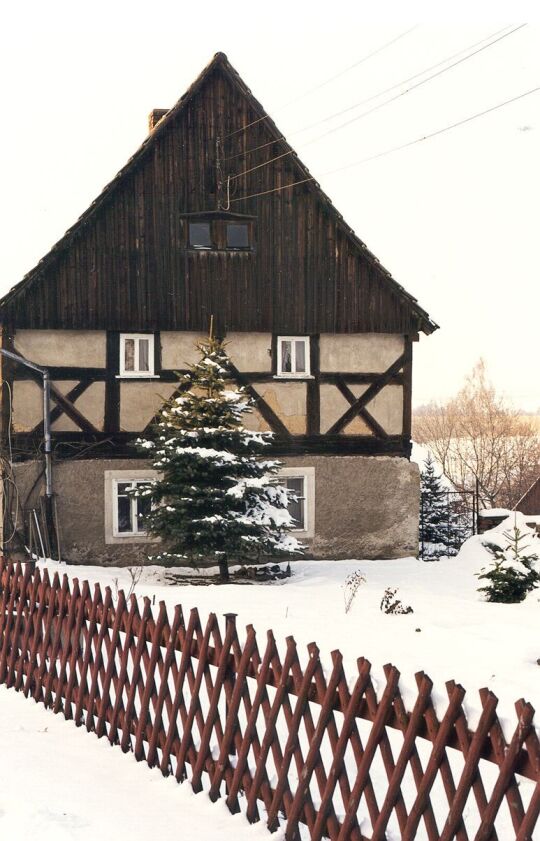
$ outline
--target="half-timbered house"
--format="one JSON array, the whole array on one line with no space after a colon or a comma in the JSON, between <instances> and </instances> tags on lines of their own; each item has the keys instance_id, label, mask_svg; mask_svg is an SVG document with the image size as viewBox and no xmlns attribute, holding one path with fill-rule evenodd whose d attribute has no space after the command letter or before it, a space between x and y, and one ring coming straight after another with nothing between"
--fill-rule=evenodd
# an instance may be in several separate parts
<instances>
[{"instance_id":1,"label":"half-timbered house","mask_svg":"<svg viewBox=\"0 0 540 841\"><path fill-rule=\"evenodd\" d=\"M132 441L149 427L162 403L173 394L177 375L196 357L195 342L208 333L210 318L227 341L234 379L254 397L257 408L250 420L254 428L274 432L273 451L283 459L283 479L300 497L294 509L299 531L313 557L394 557L417 552L419 479L417 467L410 463L412 343L437 328L415 299L401 287L348 226L223 54L217 55L173 108L151 112L148 136L132 158L50 252L0 302L3 347L50 372L54 494L63 556L73 562L127 562L146 552L148 542L126 489L152 476L149 464L137 454ZM11 434L20 512L36 508L43 490L42 445L43 404L40 372L3 357L2 440Z\"/></svg>"}]
</instances>

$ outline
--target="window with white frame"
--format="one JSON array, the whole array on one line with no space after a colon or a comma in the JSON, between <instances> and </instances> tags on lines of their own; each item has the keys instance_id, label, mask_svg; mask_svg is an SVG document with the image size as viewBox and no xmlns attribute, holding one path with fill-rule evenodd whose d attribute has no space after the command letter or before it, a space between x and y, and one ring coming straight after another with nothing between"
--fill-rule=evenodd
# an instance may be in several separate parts
<instances>
[{"instance_id":1,"label":"window with white frame","mask_svg":"<svg viewBox=\"0 0 540 841\"><path fill-rule=\"evenodd\" d=\"M144 490L149 487L150 481L142 479L115 479L113 487L113 533L116 537L140 535L146 535L144 517L150 513L151 507L150 497L144 495ZM141 495L134 495L137 491Z\"/></svg>"},{"instance_id":2,"label":"window with white frame","mask_svg":"<svg viewBox=\"0 0 540 841\"><path fill-rule=\"evenodd\" d=\"M277 342L277 375L285 377L297 377L301 378L310 376L310 342L309 337L289 336L279 336Z\"/></svg>"},{"instance_id":3,"label":"window with white frame","mask_svg":"<svg viewBox=\"0 0 540 841\"><path fill-rule=\"evenodd\" d=\"M144 516L149 513L151 507L148 496L134 496L134 491L141 491L158 477L158 472L151 468L132 468L128 470L104 470L104 489L105 505L104 514L105 544L147 543L156 542L159 538L151 537L145 531Z\"/></svg>"},{"instance_id":4,"label":"window with white frame","mask_svg":"<svg viewBox=\"0 0 540 841\"><path fill-rule=\"evenodd\" d=\"M294 522L293 530L300 533L305 537L312 537L314 533L315 503L315 469L311 467L304 467L300 468L282 468L279 473L281 482L289 493L289 499L288 510Z\"/></svg>"},{"instance_id":5,"label":"window with white frame","mask_svg":"<svg viewBox=\"0 0 540 841\"><path fill-rule=\"evenodd\" d=\"M125 377L150 377L154 376L154 336L151 334L121 334L120 339L120 376Z\"/></svg>"}]
</instances>

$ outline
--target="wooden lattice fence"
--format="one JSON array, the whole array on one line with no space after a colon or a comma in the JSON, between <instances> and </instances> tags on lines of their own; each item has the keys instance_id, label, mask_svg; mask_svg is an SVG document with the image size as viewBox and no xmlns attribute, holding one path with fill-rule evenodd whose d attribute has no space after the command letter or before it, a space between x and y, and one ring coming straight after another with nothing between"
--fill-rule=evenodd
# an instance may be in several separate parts
<instances>
[{"instance_id":1,"label":"wooden lattice fence","mask_svg":"<svg viewBox=\"0 0 540 841\"><path fill-rule=\"evenodd\" d=\"M347 680L340 652L332 652L330 670L324 671L316 644L310 644L304 664L292 637L281 648L270 631L261 649L252 626L239 635L233 616L227 615L222 633L214 613L203 625L196 609L185 617L179 605L170 618L163 602L154 616L149 599L113 597L111 590L59 577L0 561L0 680L111 742L180 781L188 779L195 791L207 790L212 801L223 796L231 812L244 811L250 821L265 820L272 831L286 820L286 838L343 841L406 839L500 841L533 839L540 810L540 746L530 704L518 700L515 732L507 744L496 712L497 698L487 690L480 691L482 711L473 733L463 708L464 688L450 681L446 686L448 702L444 716L437 716L432 697L432 681L423 673L416 674L418 692L412 709L407 710L399 689L399 670L385 666L386 685L377 691L368 661L360 657L354 681Z\"/></svg>"}]
</instances>

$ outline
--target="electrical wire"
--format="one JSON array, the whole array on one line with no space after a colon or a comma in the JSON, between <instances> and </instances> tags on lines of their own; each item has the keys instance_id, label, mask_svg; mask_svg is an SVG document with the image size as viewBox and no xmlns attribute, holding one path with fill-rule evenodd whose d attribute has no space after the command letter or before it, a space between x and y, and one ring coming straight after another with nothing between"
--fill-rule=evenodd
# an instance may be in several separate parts
<instances>
[{"instance_id":1,"label":"electrical wire","mask_svg":"<svg viewBox=\"0 0 540 841\"><path fill-rule=\"evenodd\" d=\"M322 139L327 136L336 132L389 104L463 63L518 31L528 24L523 23L506 33L501 35L487 44L477 49L444 68L431 75L385 101L339 125L332 128L322 134L308 141L305 145L309 145Z\"/></svg>"},{"instance_id":2,"label":"electrical wire","mask_svg":"<svg viewBox=\"0 0 540 841\"><path fill-rule=\"evenodd\" d=\"M449 65L439 70L431 75L383 102L339 125L334 127L303 144L307 146L322 139L375 112L405 95L438 77L482 52L523 28L528 24L524 23L490 41L489 43L476 49ZM257 169L267 166L277 160L287 155L293 154L292 150L273 157L266 161L254 167L249 168L235 175L230 177L236 179Z\"/></svg>"},{"instance_id":3,"label":"electrical wire","mask_svg":"<svg viewBox=\"0 0 540 841\"><path fill-rule=\"evenodd\" d=\"M412 32L418 26L416 25L409 29L379 47L342 71L291 100L276 110L280 111L328 84L380 53L392 45ZM267 114L242 126L238 129L223 136L223 141L265 120L271 117Z\"/></svg>"},{"instance_id":4,"label":"electrical wire","mask_svg":"<svg viewBox=\"0 0 540 841\"><path fill-rule=\"evenodd\" d=\"M339 116L364 105L384 95L445 64L460 55L481 45L486 41L496 37L507 30L510 26L506 26L501 29L448 56L436 63L376 93L352 105L333 113L302 128L290 132L288 136L295 136L332 120ZM224 158L224 161L232 160L236 158L251 154L280 140L286 140L285 136L283 135L273 140Z\"/></svg>"},{"instance_id":5,"label":"electrical wire","mask_svg":"<svg viewBox=\"0 0 540 841\"><path fill-rule=\"evenodd\" d=\"M302 133L334 119L357 108L383 96L423 75L432 71L451 61L469 50L473 50L488 41L500 35L510 28L506 26L450 55L430 66L388 87L383 90L339 111L333 113L309 125L291 132L289 136L293 136Z\"/></svg>"},{"instance_id":6,"label":"electrical wire","mask_svg":"<svg viewBox=\"0 0 540 841\"><path fill-rule=\"evenodd\" d=\"M386 156L442 134L484 116L508 105L540 91L540 85L482 111L478 112L452 124L413 140L360 160L335 169L324 172L323 176L334 174ZM268 190L236 198L231 200L235 202L269 194L274 192L278 192L304 183L316 181L315 177L311 176L285 185Z\"/></svg>"}]
</instances>

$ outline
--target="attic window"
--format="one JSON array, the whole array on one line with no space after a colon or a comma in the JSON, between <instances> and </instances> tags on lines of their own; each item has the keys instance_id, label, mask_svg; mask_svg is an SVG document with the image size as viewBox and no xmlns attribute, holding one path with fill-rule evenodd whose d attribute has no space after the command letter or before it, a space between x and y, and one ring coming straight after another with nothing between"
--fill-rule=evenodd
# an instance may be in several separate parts
<instances>
[{"instance_id":1,"label":"attic window","mask_svg":"<svg viewBox=\"0 0 540 841\"><path fill-rule=\"evenodd\" d=\"M249 234L249 227L247 223L229 222L227 225L227 249L247 249L250 247Z\"/></svg>"},{"instance_id":2,"label":"attic window","mask_svg":"<svg viewBox=\"0 0 540 841\"><path fill-rule=\"evenodd\" d=\"M189 243L192 248L205 249L211 249L212 247L211 231L210 222L193 222L189 224Z\"/></svg>"}]
</instances>

